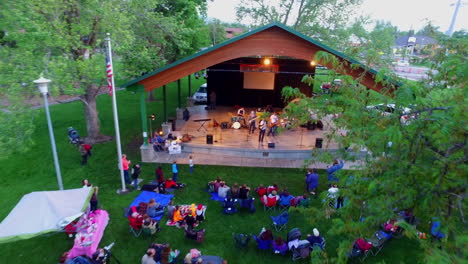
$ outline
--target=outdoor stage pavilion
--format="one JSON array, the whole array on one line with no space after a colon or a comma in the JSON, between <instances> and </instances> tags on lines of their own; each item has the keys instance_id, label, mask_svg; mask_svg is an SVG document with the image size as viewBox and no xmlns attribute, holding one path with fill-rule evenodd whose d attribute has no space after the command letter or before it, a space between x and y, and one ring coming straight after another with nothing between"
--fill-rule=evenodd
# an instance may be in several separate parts
<instances>
[{"instance_id":1,"label":"outdoor stage pavilion","mask_svg":"<svg viewBox=\"0 0 468 264\"><path fill-rule=\"evenodd\" d=\"M305 94L310 96L312 92L310 87L300 81L305 74L314 74L316 62L312 61L316 52L325 51L334 55L343 62L347 74L356 78L361 76L361 83L368 88L381 93L384 88L381 83L375 83L376 71L368 68L356 61L310 38L279 23L274 23L256 29L185 58L124 84L122 87L140 94L143 141L141 148L142 162L172 163L175 159L180 163L188 163L188 155L193 155L197 164L206 164L266 167L303 167L304 159L311 158L311 150L316 147L322 148L327 151L337 150L337 144L333 142L324 142L322 147L319 141L334 123L330 119L322 121L324 125L323 130L312 130L301 128L287 130L274 137L266 137L262 146L258 141L258 130L250 137L247 128L231 129L237 112L236 106L244 106L247 116L250 111L271 105L279 112L284 105L281 96L281 89L285 86L297 87ZM163 119L167 121L166 85L172 82L178 82L178 104L181 108L180 79L188 76L189 95L192 88L190 76L201 71L206 71L208 102L212 91L216 93L216 110L206 110L204 105L187 106L191 116L187 122L182 120L182 109L178 109L178 117L173 126L163 124L163 129L167 134L170 127L174 128L171 135L180 136L187 134L193 137L191 141L182 143L182 154L170 154L162 152L155 152L148 142L148 136L146 104L146 92L159 88L163 89L164 115ZM214 125L215 120L220 124L227 123L228 128ZM267 142L275 143L274 148L269 148ZM350 68L351 64L360 66ZM333 66L324 64L328 69Z\"/></svg>"}]
</instances>

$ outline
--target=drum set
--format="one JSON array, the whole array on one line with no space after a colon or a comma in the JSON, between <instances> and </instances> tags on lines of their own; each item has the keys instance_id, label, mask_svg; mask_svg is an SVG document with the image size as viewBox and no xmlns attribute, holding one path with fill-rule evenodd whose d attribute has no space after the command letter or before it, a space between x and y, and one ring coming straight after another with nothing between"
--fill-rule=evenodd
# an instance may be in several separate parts
<instances>
[{"instance_id":1,"label":"drum set","mask_svg":"<svg viewBox=\"0 0 468 264\"><path fill-rule=\"evenodd\" d=\"M239 129L243 127L243 126L246 127L245 122L245 118L242 116L234 116L232 117L231 118L231 123L232 123L231 127L235 129Z\"/></svg>"}]
</instances>

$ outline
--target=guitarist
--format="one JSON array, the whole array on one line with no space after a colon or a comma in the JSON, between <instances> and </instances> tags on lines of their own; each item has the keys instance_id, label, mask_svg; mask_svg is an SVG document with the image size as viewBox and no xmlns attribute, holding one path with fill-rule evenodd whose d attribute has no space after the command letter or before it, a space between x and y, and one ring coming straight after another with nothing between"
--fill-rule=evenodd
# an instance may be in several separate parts
<instances>
[{"instance_id":1,"label":"guitarist","mask_svg":"<svg viewBox=\"0 0 468 264\"><path fill-rule=\"evenodd\" d=\"M266 120L262 118L259 123L259 144L263 144L263 141L267 126L267 122Z\"/></svg>"},{"instance_id":2,"label":"guitarist","mask_svg":"<svg viewBox=\"0 0 468 264\"><path fill-rule=\"evenodd\" d=\"M278 118L277 114L273 112L271 116L270 117L270 128L268 133L267 136L271 136L269 135L275 136L276 132L277 122L278 124Z\"/></svg>"},{"instance_id":3,"label":"guitarist","mask_svg":"<svg viewBox=\"0 0 468 264\"><path fill-rule=\"evenodd\" d=\"M251 111L249 117L248 115L249 129L249 134L253 134L256 128L255 120L257 119L255 111Z\"/></svg>"}]
</instances>

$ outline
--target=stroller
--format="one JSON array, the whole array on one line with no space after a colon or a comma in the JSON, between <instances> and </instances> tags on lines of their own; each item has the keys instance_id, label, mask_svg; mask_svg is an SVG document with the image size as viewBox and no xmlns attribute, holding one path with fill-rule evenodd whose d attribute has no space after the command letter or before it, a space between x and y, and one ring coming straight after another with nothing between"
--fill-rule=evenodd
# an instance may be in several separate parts
<instances>
[{"instance_id":1,"label":"stroller","mask_svg":"<svg viewBox=\"0 0 468 264\"><path fill-rule=\"evenodd\" d=\"M69 126L67 134L68 132L69 143L74 145L77 146L79 145L81 141L78 131L72 127L70 127Z\"/></svg>"},{"instance_id":2,"label":"stroller","mask_svg":"<svg viewBox=\"0 0 468 264\"><path fill-rule=\"evenodd\" d=\"M293 261L304 258L308 258L310 255L311 250L310 249L310 243L306 240L301 240L302 233L301 232L298 228L294 228L289 232L287 236L288 245L289 249L292 251L292 259Z\"/></svg>"}]
</instances>

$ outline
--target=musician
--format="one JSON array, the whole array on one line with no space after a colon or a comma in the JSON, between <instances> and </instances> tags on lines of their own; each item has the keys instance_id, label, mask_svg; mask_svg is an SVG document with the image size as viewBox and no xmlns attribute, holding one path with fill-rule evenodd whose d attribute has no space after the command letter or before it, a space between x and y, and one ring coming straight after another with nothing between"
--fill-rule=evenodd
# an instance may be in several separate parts
<instances>
[{"instance_id":1,"label":"musician","mask_svg":"<svg viewBox=\"0 0 468 264\"><path fill-rule=\"evenodd\" d=\"M251 111L249 117L248 116L249 128L249 134L253 134L256 128L256 123L255 121L257 118L255 111Z\"/></svg>"},{"instance_id":2,"label":"musician","mask_svg":"<svg viewBox=\"0 0 468 264\"><path fill-rule=\"evenodd\" d=\"M262 118L259 123L259 143L262 144L263 144L263 141L267 126L267 122L266 120Z\"/></svg>"},{"instance_id":3,"label":"musician","mask_svg":"<svg viewBox=\"0 0 468 264\"><path fill-rule=\"evenodd\" d=\"M276 129L278 121L278 117L276 113L272 112L274 113L270 116L270 128L268 133L267 136L271 136L269 135L275 136L276 134Z\"/></svg>"},{"instance_id":4,"label":"musician","mask_svg":"<svg viewBox=\"0 0 468 264\"><path fill-rule=\"evenodd\" d=\"M242 116L242 118L245 114L245 109L242 107L238 109L237 114L238 116Z\"/></svg>"}]
</instances>

